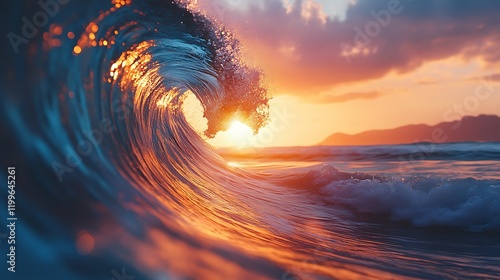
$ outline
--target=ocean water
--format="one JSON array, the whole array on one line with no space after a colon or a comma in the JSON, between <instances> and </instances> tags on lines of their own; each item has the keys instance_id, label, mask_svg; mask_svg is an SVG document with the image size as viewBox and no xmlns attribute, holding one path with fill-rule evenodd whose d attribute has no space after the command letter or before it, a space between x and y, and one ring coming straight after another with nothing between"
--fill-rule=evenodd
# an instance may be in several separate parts
<instances>
[{"instance_id":1,"label":"ocean water","mask_svg":"<svg viewBox=\"0 0 500 280\"><path fill-rule=\"evenodd\" d=\"M182 103L187 93L193 93L201 101L208 123L207 137L225 128L236 115L256 130L264 124L268 115L267 92L261 81L262 73L239 60L239 46L232 33L185 4L168 1L66 1L54 2L46 22L16 49L9 44L2 49L1 112L2 181L7 182L7 166L16 166L16 273L8 272L5 264L0 273L3 279L500 279L500 143L417 144L413 145L366 147L297 147L235 150L211 148L188 123L182 112ZM22 34L23 16L32 21L32 15L45 10L35 1L11 1L2 13L8 24L2 26L2 31ZM2 262L7 262L7 233L0 231ZM2 221L7 215L3 197L0 203Z\"/></svg>"}]
</instances>

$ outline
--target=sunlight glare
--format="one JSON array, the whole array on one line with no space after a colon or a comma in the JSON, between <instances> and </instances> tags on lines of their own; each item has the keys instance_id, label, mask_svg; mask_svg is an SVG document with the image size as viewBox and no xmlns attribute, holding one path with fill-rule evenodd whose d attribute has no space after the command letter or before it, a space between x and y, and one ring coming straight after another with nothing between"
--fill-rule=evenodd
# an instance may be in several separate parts
<instances>
[{"instance_id":1,"label":"sunlight glare","mask_svg":"<svg viewBox=\"0 0 500 280\"><path fill-rule=\"evenodd\" d=\"M252 136L253 132L251 128L245 124L237 120L234 120L231 125L229 129L227 131L228 137L229 135L232 139L237 140L243 139Z\"/></svg>"}]
</instances>

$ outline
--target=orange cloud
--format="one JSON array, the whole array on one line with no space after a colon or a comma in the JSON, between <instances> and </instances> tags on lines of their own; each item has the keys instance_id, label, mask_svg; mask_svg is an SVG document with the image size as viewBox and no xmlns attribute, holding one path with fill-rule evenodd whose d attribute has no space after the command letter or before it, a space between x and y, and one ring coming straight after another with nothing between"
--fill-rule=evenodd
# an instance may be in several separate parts
<instances>
[{"instance_id":1,"label":"orange cloud","mask_svg":"<svg viewBox=\"0 0 500 280\"><path fill-rule=\"evenodd\" d=\"M263 7L251 5L245 9L225 14L225 23L237 31L253 61L264 69L270 81L282 92L305 96L313 95L341 84L381 78L392 71L399 73L411 72L425 63L460 55L467 59L481 59L491 64L500 61L500 36L498 36L500 1L485 0L481 2L444 0L437 2L399 0L359 0L347 10L345 22L320 15L316 6L306 1L297 0L292 6L285 7L280 0L264 1ZM353 93L325 98L327 102L340 102L354 99L379 97L380 93L372 92L366 95Z\"/></svg>"},{"instance_id":2,"label":"orange cloud","mask_svg":"<svg viewBox=\"0 0 500 280\"><path fill-rule=\"evenodd\" d=\"M371 91L369 92L350 92L338 95L322 95L318 97L318 99L314 100L320 103L340 103L349 101L354 100L363 100L374 99L384 95L382 92L376 91Z\"/></svg>"}]
</instances>

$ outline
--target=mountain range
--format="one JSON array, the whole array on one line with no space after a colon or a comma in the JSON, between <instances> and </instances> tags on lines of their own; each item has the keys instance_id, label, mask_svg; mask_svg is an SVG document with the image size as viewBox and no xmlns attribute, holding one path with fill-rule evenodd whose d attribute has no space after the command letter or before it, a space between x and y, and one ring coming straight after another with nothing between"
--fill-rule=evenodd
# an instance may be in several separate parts
<instances>
[{"instance_id":1,"label":"mountain range","mask_svg":"<svg viewBox=\"0 0 500 280\"><path fill-rule=\"evenodd\" d=\"M402 126L397 128L384 130L372 130L352 135L341 133L336 133L331 135L317 145L330 145L334 146L339 145L381 145L408 144L420 142L448 143L455 142L500 142L500 117L493 115L480 115L478 116L468 116L464 117L460 120L449 122L443 122L433 126L423 124Z\"/></svg>"}]
</instances>

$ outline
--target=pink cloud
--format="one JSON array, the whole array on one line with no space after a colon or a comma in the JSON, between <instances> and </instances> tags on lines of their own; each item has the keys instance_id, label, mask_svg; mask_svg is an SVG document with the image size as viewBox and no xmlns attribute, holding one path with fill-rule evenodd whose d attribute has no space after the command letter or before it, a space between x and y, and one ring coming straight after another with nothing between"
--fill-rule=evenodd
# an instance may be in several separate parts
<instances>
[{"instance_id":1,"label":"pink cloud","mask_svg":"<svg viewBox=\"0 0 500 280\"><path fill-rule=\"evenodd\" d=\"M243 11L235 11L225 14L225 21L228 26L236 30L251 56L254 63L262 67L273 84L282 91L300 95L314 94L337 85L346 83L380 78L392 71L403 73L409 72L427 62L459 55L469 59L481 58L488 62L494 63L500 60L500 36L497 31L500 26L500 1L482 1L480 5L471 1L454 1L450 0L435 2L400 0L389 0L385 1L361 0L349 7L345 21L338 21L322 15L317 5L312 1L297 0L291 8L284 7L280 0L269 0L264 2L263 7L251 5ZM362 95L345 95L357 99ZM381 95L371 93L371 97L375 98ZM332 98L330 102L338 102L338 98Z\"/></svg>"}]
</instances>

